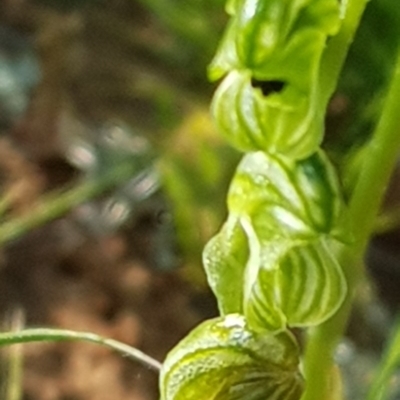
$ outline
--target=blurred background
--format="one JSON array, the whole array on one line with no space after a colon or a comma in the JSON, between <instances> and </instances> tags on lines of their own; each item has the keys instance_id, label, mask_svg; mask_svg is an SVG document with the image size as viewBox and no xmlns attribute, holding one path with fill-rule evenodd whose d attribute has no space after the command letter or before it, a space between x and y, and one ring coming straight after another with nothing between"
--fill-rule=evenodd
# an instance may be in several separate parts
<instances>
[{"instance_id":1,"label":"blurred background","mask_svg":"<svg viewBox=\"0 0 400 400\"><path fill-rule=\"evenodd\" d=\"M201 265L201 251L206 241L217 231L225 217L225 195L240 155L221 139L210 120L208 108L215 85L207 81L206 71L227 21L223 0L0 0L0 242L0 323L2 330L19 329L24 326L48 326L94 332L134 345L161 361L169 349L201 320L217 315L215 300L207 288ZM0 397L9 400L157 400L157 375L101 348L86 343L28 345L1 350ZM400 33L400 9L393 0L371 1L327 115L327 133L324 146L342 173L346 196L350 195L362 158L362 146L367 142L375 124L390 75ZM364 388L400 302L399 232L400 218L400 181L396 171L377 229L378 234L366 256L373 283L364 284L348 334L338 351L338 363L353 377L349 399L364 399ZM393 396L400 385L394 380Z\"/></svg>"}]
</instances>

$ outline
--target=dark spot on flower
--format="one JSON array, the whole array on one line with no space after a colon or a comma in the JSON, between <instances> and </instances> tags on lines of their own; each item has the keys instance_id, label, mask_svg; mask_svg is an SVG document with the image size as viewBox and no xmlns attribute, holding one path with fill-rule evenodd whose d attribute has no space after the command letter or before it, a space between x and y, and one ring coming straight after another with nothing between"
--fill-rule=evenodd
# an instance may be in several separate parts
<instances>
[{"instance_id":1,"label":"dark spot on flower","mask_svg":"<svg viewBox=\"0 0 400 400\"><path fill-rule=\"evenodd\" d=\"M252 77L251 82L252 87L261 89L263 96L267 96L274 93L279 93L283 90L285 86L285 82L283 81L276 80L272 80L264 81L255 79L257 78L253 78Z\"/></svg>"}]
</instances>

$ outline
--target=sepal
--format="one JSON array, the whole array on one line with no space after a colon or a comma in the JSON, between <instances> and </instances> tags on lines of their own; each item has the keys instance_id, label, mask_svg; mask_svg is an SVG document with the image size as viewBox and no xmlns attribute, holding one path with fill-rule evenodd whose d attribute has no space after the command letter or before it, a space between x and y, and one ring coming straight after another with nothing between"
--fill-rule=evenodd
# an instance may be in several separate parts
<instances>
[{"instance_id":1,"label":"sepal","mask_svg":"<svg viewBox=\"0 0 400 400\"><path fill-rule=\"evenodd\" d=\"M277 0L229 0L226 5L226 11L231 17L224 36L231 39L222 41L209 68L209 75L212 80L219 79L229 71L237 66L241 69L249 69L259 73L280 58L282 53L288 52L288 48L293 47L293 43L304 42L302 36L306 35L311 43L319 43L313 51L318 59L323 50L327 36L331 36L337 33L340 25L340 3L336 0L291 0L287 1ZM299 54L294 54L290 56L297 58Z\"/></svg>"},{"instance_id":2,"label":"sepal","mask_svg":"<svg viewBox=\"0 0 400 400\"><path fill-rule=\"evenodd\" d=\"M242 218L250 219L257 236L263 241L277 238L298 239L314 239L324 235L330 235L343 240L348 236L348 232L341 232L341 221L345 209L341 196L338 182L332 166L323 152L319 151L307 159L300 161L296 161L286 157L259 152L251 153L244 156L233 178L228 195L228 205L229 213Z\"/></svg>"},{"instance_id":3,"label":"sepal","mask_svg":"<svg viewBox=\"0 0 400 400\"><path fill-rule=\"evenodd\" d=\"M294 338L288 331L276 335L269 333L256 333L249 328L244 317L236 314L231 314L224 317L206 321L196 328L169 353L163 365L160 378L161 400L208 400L212 399L225 400L299 400L303 390L303 382L299 369L299 350Z\"/></svg>"},{"instance_id":4,"label":"sepal","mask_svg":"<svg viewBox=\"0 0 400 400\"><path fill-rule=\"evenodd\" d=\"M220 313L224 315L232 313L242 313L243 303L243 276L249 253L247 238L237 218L230 216L219 232L206 245L203 252L203 262L209 284L214 293L216 294Z\"/></svg>"}]
</instances>

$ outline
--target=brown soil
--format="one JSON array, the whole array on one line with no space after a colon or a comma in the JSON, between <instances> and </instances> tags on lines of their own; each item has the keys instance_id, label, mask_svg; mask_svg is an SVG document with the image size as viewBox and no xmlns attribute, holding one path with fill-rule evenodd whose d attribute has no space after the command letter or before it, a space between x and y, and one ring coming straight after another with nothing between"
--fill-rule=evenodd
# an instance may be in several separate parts
<instances>
[{"instance_id":1,"label":"brown soil","mask_svg":"<svg viewBox=\"0 0 400 400\"><path fill-rule=\"evenodd\" d=\"M22 308L28 326L47 326L93 332L116 339L141 349L158 360L162 360L169 349L196 324L207 316L214 315L214 307L209 295L195 295L187 283L182 282L176 272L164 273L154 271L139 258L135 257L135 248L139 242L131 232L96 239L85 237L69 218L64 218L41 228L10 245L4 251L4 260L0 275L1 310L8 313ZM126 399L149 400L158 398L157 374L99 346L83 343L67 343L63 344L32 344L24 346L24 374L23 381L24 399L39 400L113 400Z\"/></svg>"}]
</instances>

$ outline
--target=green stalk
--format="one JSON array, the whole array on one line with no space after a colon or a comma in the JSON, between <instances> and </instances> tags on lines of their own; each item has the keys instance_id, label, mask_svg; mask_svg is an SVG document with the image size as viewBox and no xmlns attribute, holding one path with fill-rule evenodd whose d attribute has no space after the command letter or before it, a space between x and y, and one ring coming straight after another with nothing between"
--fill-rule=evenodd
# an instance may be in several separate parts
<instances>
[{"instance_id":1,"label":"green stalk","mask_svg":"<svg viewBox=\"0 0 400 400\"><path fill-rule=\"evenodd\" d=\"M106 346L134 360L155 371L159 371L162 365L156 360L137 349L125 344L112 339L108 339L92 333L71 331L72 330L37 328L39 329L27 329L16 332L12 332L0 333L0 347L15 344L34 342L53 341L51 342L62 341L84 341Z\"/></svg>"},{"instance_id":2,"label":"green stalk","mask_svg":"<svg viewBox=\"0 0 400 400\"><path fill-rule=\"evenodd\" d=\"M332 370L332 354L345 329L351 308L352 299L358 284L363 277L362 258L369 240L382 199L393 169L396 163L400 147L400 50L399 52L393 78L380 120L368 148L358 181L351 200L349 210L350 218L354 227L354 244L345 248L340 257L349 286L349 294L343 306L333 318L311 331L305 357L305 371L309 384L302 400L325 400L329 398L329 392L330 374Z\"/></svg>"},{"instance_id":3,"label":"green stalk","mask_svg":"<svg viewBox=\"0 0 400 400\"><path fill-rule=\"evenodd\" d=\"M321 103L325 108L336 88L339 77L351 44L354 38L355 33L358 27L365 8L369 0L348 0L341 3L347 3L344 17L338 34L331 38L322 58L319 76L321 99Z\"/></svg>"},{"instance_id":4,"label":"green stalk","mask_svg":"<svg viewBox=\"0 0 400 400\"><path fill-rule=\"evenodd\" d=\"M22 400L22 391L23 369L24 356L22 347L18 345L9 351L8 356L8 368L6 394L6 400ZM12 332L18 332L24 327L25 317L22 309L17 308L13 313L11 317L11 327Z\"/></svg>"}]
</instances>

